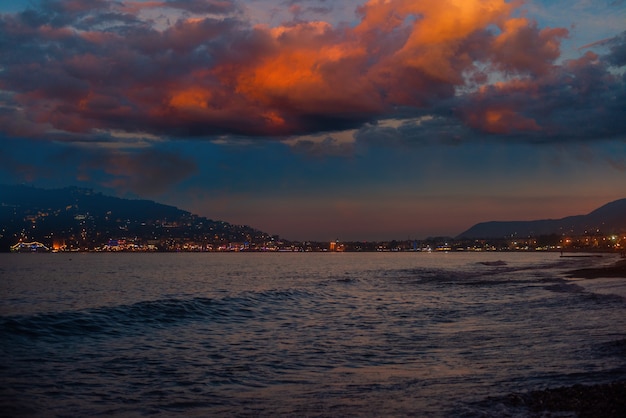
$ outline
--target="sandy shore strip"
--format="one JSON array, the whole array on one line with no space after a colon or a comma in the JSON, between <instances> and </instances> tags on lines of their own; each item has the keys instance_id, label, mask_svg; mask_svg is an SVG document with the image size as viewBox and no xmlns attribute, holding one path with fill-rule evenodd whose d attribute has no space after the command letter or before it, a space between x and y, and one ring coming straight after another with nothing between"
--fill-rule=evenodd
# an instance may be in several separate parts
<instances>
[{"instance_id":1,"label":"sandy shore strip","mask_svg":"<svg viewBox=\"0 0 626 418\"><path fill-rule=\"evenodd\" d=\"M511 393L500 401L511 407L526 409L531 416L544 417L565 417L594 418L598 417L609 418L626 418L626 380L619 380L611 383L592 385L586 385L578 384L571 386L532 391L525 393ZM576 283L581 284L586 279L592 279L587 284L596 283L601 284L605 278L611 288L608 293L614 293L616 289L614 285L616 279L626 279L626 259L620 259L612 265L600 267L583 268L567 272L565 276L581 280ZM626 349L626 339L618 343Z\"/></svg>"},{"instance_id":2,"label":"sandy shore strip","mask_svg":"<svg viewBox=\"0 0 626 418\"><path fill-rule=\"evenodd\" d=\"M617 261L613 266L611 266L579 269L570 271L566 273L566 276L572 278L580 278L587 279L619 277L620 278L626 278L626 259Z\"/></svg>"},{"instance_id":3,"label":"sandy shore strip","mask_svg":"<svg viewBox=\"0 0 626 418\"><path fill-rule=\"evenodd\" d=\"M523 408L532 412L534 416L544 417L548 416L574 416L581 418L593 418L597 417L610 418L621 418L626 417L626 381L619 381L611 383L594 385L578 385L535 391L519 394L510 394L504 399L504 403L510 406ZM561 415L564 413L573 413L576 415ZM553 415L549 413L561 413L557 415Z\"/></svg>"}]
</instances>

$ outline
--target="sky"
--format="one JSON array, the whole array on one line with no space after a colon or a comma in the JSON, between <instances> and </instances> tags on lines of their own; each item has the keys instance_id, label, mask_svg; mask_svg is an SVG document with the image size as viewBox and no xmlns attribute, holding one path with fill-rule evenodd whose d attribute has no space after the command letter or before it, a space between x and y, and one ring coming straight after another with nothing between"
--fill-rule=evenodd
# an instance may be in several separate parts
<instances>
[{"instance_id":1,"label":"sky","mask_svg":"<svg viewBox=\"0 0 626 418\"><path fill-rule=\"evenodd\" d=\"M626 197L626 0L509 1L497 0L244 0L178 0L144 1L16 0L0 4L0 182L49 188L80 186L120 197L150 199L217 220L246 225L292 240L383 240L457 235L476 223L493 220L533 220L585 214L610 201Z\"/></svg>"}]
</instances>

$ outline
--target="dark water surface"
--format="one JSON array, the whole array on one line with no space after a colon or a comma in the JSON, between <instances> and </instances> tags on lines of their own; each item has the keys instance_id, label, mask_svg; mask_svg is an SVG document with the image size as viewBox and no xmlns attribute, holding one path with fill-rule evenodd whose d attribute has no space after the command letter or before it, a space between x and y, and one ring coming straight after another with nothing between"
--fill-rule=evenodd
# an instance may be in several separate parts
<instances>
[{"instance_id":1,"label":"dark water surface","mask_svg":"<svg viewBox=\"0 0 626 418\"><path fill-rule=\"evenodd\" d=\"M591 264L609 264L615 258L563 259L552 253L319 253L271 254L247 253L243 254L0 254L0 414L7 416L404 416L527 416L524 410L508 406L497 399L510 393L568 385L604 383L626 378L626 317L625 280L595 281L564 279L561 272Z\"/></svg>"}]
</instances>

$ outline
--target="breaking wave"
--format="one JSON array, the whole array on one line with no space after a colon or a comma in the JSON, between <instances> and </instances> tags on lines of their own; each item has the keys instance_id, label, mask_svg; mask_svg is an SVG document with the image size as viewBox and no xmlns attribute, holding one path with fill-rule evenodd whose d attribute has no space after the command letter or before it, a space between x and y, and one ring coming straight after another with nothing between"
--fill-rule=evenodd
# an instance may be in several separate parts
<instances>
[{"instance_id":1,"label":"breaking wave","mask_svg":"<svg viewBox=\"0 0 626 418\"><path fill-rule=\"evenodd\" d=\"M276 314L281 305L290 304L312 297L310 292L295 290L277 290L255 293L250 293L237 297L226 297L221 299L203 298L177 299L173 298L151 301L144 301L128 305L22 316L0 317L0 337L8 338L12 336L47 339L56 339L72 337L88 337L92 338L117 337L130 334L144 333L151 329L165 328L196 321L219 323L241 323L260 316Z\"/></svg>"}]
</instances>

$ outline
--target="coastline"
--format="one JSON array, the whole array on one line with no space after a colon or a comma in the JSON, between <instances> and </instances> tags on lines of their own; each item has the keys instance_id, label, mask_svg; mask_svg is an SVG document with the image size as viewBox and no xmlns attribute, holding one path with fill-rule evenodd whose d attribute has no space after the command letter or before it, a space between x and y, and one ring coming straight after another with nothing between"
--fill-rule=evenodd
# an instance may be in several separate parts
<instances>
[{"instance_id":1,"label":"coastline","mask_svg":"<svg viewBox=\"0 0 626 418\"><path fill-rule=\"evenodd\" d=\"M602 278L626 278L626 259L619 260L610 266L586 268L578 269L566 272L566 277L571 278L591 279Z\"/></svg>"},{"instance_id":2,"label":"coastline","mask_svg":"<svg viewBox=\"0 0 626 418\"><path fill-rule=\"evenodd\" d=\"M578 418L591 418L595 417L618 418L626 416L626 381L622 380L611 383L592 385L578 385L541 390L524 393L514 393L507 396L503 402L511 407L522 407L539 416L551 416L550 413L565 413L574 412Z\"/></svg>"},{"instance_id":3,"label":"coastline","mask_svg":"<svg viewBox=\"0 0 626 418\"><path fill-rule=\"evenodd\" d=\"M598 416L610 418L626 417L626 380L619 379L610 383L587 385L578 384L571 386L566 386L532 391L524 393L513 393L506 396L502 401L506 405L513 407L525 409L530 412L539 416L552 416L549 414L573 413L580 418L590 418ZM599 267L590 267L572 270L565 272L567 278L588 280L601 279L626 279L626 259L621 258L611 265ZM626 348L626 340L619 340L619 344Z\"/></svg>"}]
</instances>

